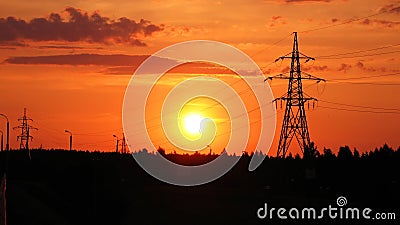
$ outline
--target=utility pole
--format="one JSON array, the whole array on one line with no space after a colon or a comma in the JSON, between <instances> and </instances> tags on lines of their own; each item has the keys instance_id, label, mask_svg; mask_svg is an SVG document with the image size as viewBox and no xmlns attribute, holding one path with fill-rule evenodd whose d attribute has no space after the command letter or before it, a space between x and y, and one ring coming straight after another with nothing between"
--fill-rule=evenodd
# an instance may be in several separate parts
<instances>
[{"instance_id":1,"label":"utility pole","mask_svg":"<svg viewBox=\"0 0 400 225\"><path fill-rule=\"evenodd\" d=\"M68 131L70 130L65 130L65 132L70 134L69 139L69 148L71 152L72 150L72 132Z\"/></svg>"},{"instance_id":2,"label":"utility pole","mask_svg":"<svg viewBox=\"0 0 400 225\"><path fill-rule=\"evenodd\" d=\"M6 120L7 121L6 126L6 151L10 150L9 149L9 127L10 123L9 125L9 120L7 116L5 114L1 113L0 116L4 117Z\"/></svg>"},{"instance_id":3,"label":"utility pole","mask_svg":"<svg viewBox=\"0 0 400 225\"><path fill-rule=\"evenodd\" d=\"M1 153L3 150L3 131L0 130L1 134L1 145L0 143Z\"/></svg>"},{"instance_id":4,"label":"utility pole","mask_svg":"<svg viewBox=\"0 0 400 225\"><path fill-rule=\"evenodd\" d=\"M116 153L118 153L118 151L119 139L115 134L112 136L116 138Z\"/></svg>"},{"instance_id":5,"label":"utility pole","mask_svg":"<svg viewBox=\"0 0 400 225\"><path fill-rule=\"evenodd\" d=\"M27 117L26 114L26 108L24 108L24 113L23 117L22 117L17 120L22 122L21 123L19 126L12 128L15 129L21 129L21 134L17 136L17 142L19 139L20 143L20 150L25 149L29 151L29 140L32 140L33 138L30 134L30 130L38 130L38 129L28 124L29 121L33 121L32 119Z\"/></svg>"},{"instance_id":6,"label":"utility pole","mask_svg":"<svg viewBox=\"0 0 400 225\"><path fill-rule=\"evenodd\" d=\"M304 106L306 102L313 101L313 107L316 99L312 97L304 97L304 95L309 96L303 92L302 85L302 80L314 80L318 83L325 80L301 71L300 62L301 59L305 59L305 62L315 59L299 52L298 45L297 32L294 32L294 39L292 52L275 60L275 62L285 59L291 59L291 65L289 73L289 76L285 73L270 77L269 77L263 81L275 79L288 79L288 89L286 94L274 100L276 107L279 100L282 106L282 101L286 102L285 110L277 153L277 157L285 157L293 137L295 137L304 156L309 148L310 146L310 138L306 116L305 108Z\"/></svg>"}]
</instances>

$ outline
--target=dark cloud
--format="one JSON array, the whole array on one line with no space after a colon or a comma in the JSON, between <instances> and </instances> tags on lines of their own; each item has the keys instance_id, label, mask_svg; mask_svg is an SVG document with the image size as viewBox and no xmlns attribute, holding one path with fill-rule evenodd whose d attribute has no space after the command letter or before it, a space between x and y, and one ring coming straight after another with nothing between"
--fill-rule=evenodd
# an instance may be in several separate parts
<instances>
[{"instance_id":1,"label":"dark cloud","mask_svg":"<svg viewBox=\"0 0 400 225\"><path fill-rule=\"evenodd\" d=\"M85 49L85 50L89 49L98 50L105 49L102 47L89 47L77 46L59 45L43 45L39 46L36 46L36 48L41 49L50 49L67 50L80 50Z\"/></svg>"},{"instance_id":2,"label":"dark cloud","mask_svg":"<svg viewBox=\"0 0 400 225\"><path fill-rule=\"evenodd\" d=\"M39 46L36 48L43 49L85 49L84 47L76 46L69 46L53 45L45 45L43 46Z\"/></svg>"},{"instance_id":3,"label":"dark cloud","mask_svg":"<svg viewBox=\"0 0 400 225\"><path fill-rule=\"evenodd\" d=\"M363 62L359 61L354 65L354 66L359 69L364 71L373 72L387 72L387 69L385 67L381 67L377 68L369 66L367 68ZM396 70L390 70L388 71L395 72L396 72Z\"/></svg>"},{"instance_id":4,"label":"dark cloud","mask_svg":"<svg viewBox=\"0 0 400 225\"><path fill-rule=\"evenodd\" d=\"M372 19L374 20L369 19L365 19L361 21L360 24L365 25L374 25L381 26L385 27L390 28L396 27L400 25L400 22L390 21L386 20Z\"/></svg>"},{"instance_id":5,"label":"dark cloud","mask_svg":"<svg viewBox=\"0 0 400 225\"><path fill-rule=\"evenodd\" d=\"M282 73L286 73L290 71L290 67L288 66L284 67L283 70L282 68L280 72Z\"/></svg>"},{"instance_id":6,"label":"dark cloud","mask_svg":"<svg viewBox=\"0 0 400 225\"><path fill-rule=\"evenodd\" d=\"M233 74L233 72L228 69L224 67L207 63L195 62L197 63L190 63L178 66L172 69L173 74L174 73L191 74ZM133 73L137 68L138 65L130 66L125 66L109 67L105 69L100 71L100 73L112 75L128 75Z\"/></svg>"},{"instance_id":7,"label":"dark cloud","mask_svg":"<svg viewBox=\"0 0 400 225\"><path fill-rule=\"evenodd\" d=\"M12 47L0 46L0 49L9 50L16 50L16 48L14 47Z\"/></svg>"},{"instance_id":8,"label":"dark cloud","mask_svg":"<svg viewBox=\"0 0 400 225\"><path fill-rule=\"evenodd\" d=\"M281 16L272 16L271 19L273 21L274 21L284 18Z\"/></svg>"},{"instance_id":9,"label":"dark cloud","mask_svg":"<svg viewBox=\"0 0 400 225\"><path fill-rule=\"evenodd\" d=\"M124 66L108 67L100 71L99 72L103 74L112 75L129 75L133 74L133 73L137 68L136 64L135 66Z\"/></svg>"},{"instance_id":10,"label":"dark cloud","mask_svg":"<svg viewBox=\"0 0 400 225\"><path fill-rule=\"evenodd\" d=\"M379 12L386 13L400 14L400 1L397 1L397 2L386 5L381 8L380 8Z\"/></svg>"},{"instance_id":11,"label":"dark cloud","mask_svg":"<svg viewBox=\"0 0 400 225\"><path fill-rule=\"evenodd\" d=\"M358 62L354 65L358 68L364 69L362 68L364 68L364 64L363 63L359 61L360 62Z\"/></svg>"},{"instance_id":12,"label":"dark cloud","mask_svg":"<svg viewBox=\"0 0 400 225\"><path fill-rule=\"evenodd\" d=\"M292 3L305 3L320 2L324 2L326 3L334 1L332 0L278 0L278 2L281 2L289 4Z\"/></svg>"},{"instance_id":13,"label":"dark cloud","mask_svg":"<svg viewBox=\"0 0 400 225\"><path fill-rule=\"evenodd\" d=\"M116 66L139 65L146 59L150 56L146 55L125 55L119 54L111 55L89 54L73 54L69 55L61 55L39 56L31 56L11 57L6 59L4 63L15 64L42 64L65 65L95 65ZM172 60L159 58L161 62L162 61L168 61L172 62Z\"/></svg>"},{"instance_id":14,"label":"dark cloud","mask_svg":"<svg viewBox=\"0 0 400 225\"><path fill-rule=\"evenodd\" d=\"M35 18L29 21L18 19L14 17L0 18L0 43L13 42L21 40L44 41L62 41L75 42L82 41L92 43L112 44L119 43L137 46L144 46L146 45L141 38L152 35L155 32L162 30L164 26L153 24L149 21L142 19L138 22L124 17L115 20L102 16L97 11L91 14L71 7L65 9L70 18L63 18L59 13L51 13L48 18Z\"/></svg>"},{"instance_id":15,"label":"dark cloud","mask_svg":"<svg viewBox=\"0 0 400 225\"><path fill-rule=\"evenodd\" d=\"M317 65L302 65L301 68L306 72L316 72L327 71L329 70L328 66L324 65L319 66ZM289 66L285 66L284 68L279 71L282 73L286 73L290 72L290 68Z\"/></svg>"},{"instance_id":16,"label":"dark cloud","mask_svg":"<svg viewBox=\"0 0 400 225\"><path fill-rule=\"evenodd\" d=\"M6 46L21 47L28 47L29 45L25 43L18 41L10 41L4 42L0 41L0 46ZM1 33L0 31L0 35L1 37Z\"/></svg>"},{"instance_id":17,"label":"dark cloud","mask_svg":"<svg viewBox=\"0 0 400 225\"><path fill-rule=\"evenodd\" d=\"M348 64L342 63L340 67L339 66L338 71L346 73L346 72L352 68L352 66Z\"/></svg>"},{"instance_id":18,"label":"dark cloud","mask_svg":"<svg viewBox=\"0 0 400 225\"><path fill-rule=\"evenodd\" d=\"M328 66L324 65L319 66L317 65L307 66L309 65L306 65L302 66L302 68L303 69L308 72L318 72L325 71L329 70Z\"/></svg>"},{"instance_id":19,"label":"dark cloud","mask_svg":"<svg viewBox=\"0 0 400 225\"><path fill-rule=\"evenodd\" d=\"M98 72L104 74L112 74L117 75L132 74L138 67L141 63L149 57L149 55L125 55L119 54L111 55L89 54L72 54L68 55L60 55L38 56L24 56L7 58L4 63L14 64L53 65L92 65L106 66L108 67ZM173 69L173 73L181 73L212 74L232 74L233 72L224 67L212 64L199 62L195 63L189 63L185 65L178 66ZM155 64L161 66L166 66L173 65L177 62L175 60L165 58L155 57Z\"/></svg>"},{"instance_id":20,"label":"dark cloud","mask_svg":"<svg viewBox=\"0 0 400 225\"><path fill-rule=\"evenodd\" d=\"M286 23L285 19L281 16L272 16L270 20L269 28L270 26L271 28L279 25L285 25Z\"/></svg>"}]
</instances>

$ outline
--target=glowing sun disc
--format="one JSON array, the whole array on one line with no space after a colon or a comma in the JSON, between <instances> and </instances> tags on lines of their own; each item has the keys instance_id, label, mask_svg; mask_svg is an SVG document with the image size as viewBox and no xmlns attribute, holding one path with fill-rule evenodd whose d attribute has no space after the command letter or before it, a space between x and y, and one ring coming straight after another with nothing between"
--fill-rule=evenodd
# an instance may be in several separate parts
<instances>
[{"instance_id":1,"label":"glowing sun disc","mask_svg":"<svg viewBox=\"0 0 400 225\"><path fill-rule=\"evenodd\" d=\"M187 133L195 135L195 134L199 134L201 131L201 123L204 118L200 115L196 114L192 114L184 118L183 122L184 128Z\"/></svg>"}]
</instances>

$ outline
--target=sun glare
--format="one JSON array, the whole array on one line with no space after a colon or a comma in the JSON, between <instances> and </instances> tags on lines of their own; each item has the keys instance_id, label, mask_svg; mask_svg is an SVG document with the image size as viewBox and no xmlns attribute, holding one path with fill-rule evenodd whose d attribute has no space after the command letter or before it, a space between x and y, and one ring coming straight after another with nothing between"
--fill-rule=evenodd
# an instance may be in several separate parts
<instances>
[{"instance_id":1,"label":"sun glare","mask_svg":"<svg viewBox=\"0 0 400 225\"><path fill-rule=\"evenodd\" d=\"M184 130L189 134L192 135L196 135L200 133L201 131L201 123L204 118L200 115L196 114L192 114L190 115L189 115L183 119Z\"/></svg>"}]
</instances>

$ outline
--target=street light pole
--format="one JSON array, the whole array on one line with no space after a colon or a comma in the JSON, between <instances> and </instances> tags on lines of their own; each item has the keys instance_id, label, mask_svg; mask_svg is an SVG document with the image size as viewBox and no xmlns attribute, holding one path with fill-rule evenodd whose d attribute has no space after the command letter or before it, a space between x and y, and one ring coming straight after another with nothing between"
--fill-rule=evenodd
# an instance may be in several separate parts
<instances>
[{"instance_id":1,"label":"street light pole","mask_svg":"<svg viewBox=\"0 0 400 225\"><path fill-rule=\"evenodd\" d=\"M1 142L0 147L2 153L3 150L3 131L0 130L1 134Z\"/></svg>"},{"instance_id":2,"label":"street light pole","mask_svg":"<svg viewBox=\"0 0 400 225\"><path fill-rule=\"evenodd\" d=\"M65 130L65 132L70 134L69 141L70 151L72 151L72 132L68 131L70 130Z\"/></svg>"},{"instance_id":3,"label":"street light pole","mask_svg":"<svg viewBox=\"0 0 400 225\"><path fill-rule=\"evenodd\" d=\"M119 139L115 134L112 136L116 138L116 153L118 153L118 151Z\"/></svg>"},{"instance_id":4,"label":"street light pole","mask_svg":"<svg viewBox=\"0 0 400 225\"><path fill-rule=\"evenodd\" d=\"M7 120L6 131L6 151L9 151L9 121L8 117L4 114L1 113L0 116L2 116Z\"/></svg>"},{"instance_id":5,"label":"street light pole","mask_svg":"<svg viewBox=\"0 0 400 225\"><path fill-rule=\"evenodd\" d=\"M209 146L209 151L210 149L209 154L210 156L212 153L211 145L207 145L208 148Z\"/></svg>"}]
</instances>

